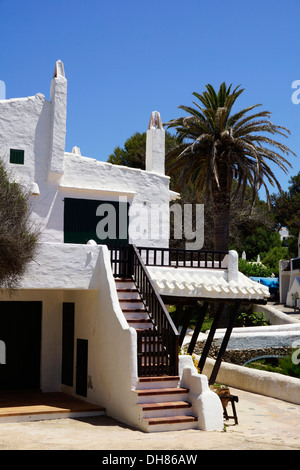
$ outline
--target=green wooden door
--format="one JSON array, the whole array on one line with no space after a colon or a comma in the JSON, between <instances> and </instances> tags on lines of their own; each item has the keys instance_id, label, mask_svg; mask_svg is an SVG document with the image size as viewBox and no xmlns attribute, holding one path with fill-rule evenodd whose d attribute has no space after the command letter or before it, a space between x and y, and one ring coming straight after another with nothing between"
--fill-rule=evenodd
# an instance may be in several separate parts
<instances>
[{"instance_id":1,"label":"green wooden door","mask_svg":"<svg viewBox=\"0 0 300 470\"><path fill-rule=\"evenodd\" d=\"M5 364L0 364L0 390L15 390L36 389L40 389L40 366L41 344L41 322L42 302L0 301L0 339L5 343L6 353L6 359Z\"/></svg>"},{"instance_id":2,"label":"green wooden door","mask_svg":"<svg viewBox=\"0 0 300 470\"><path fill-rule=\"evenodd\" d=\"M64 243L86 244L89 240L93 239L99 244L105 244L109 246L120 246L128 243L128 221L129 203L125 202L90 200L86 199L64 198Z\"/></svg>"}]
</instances>

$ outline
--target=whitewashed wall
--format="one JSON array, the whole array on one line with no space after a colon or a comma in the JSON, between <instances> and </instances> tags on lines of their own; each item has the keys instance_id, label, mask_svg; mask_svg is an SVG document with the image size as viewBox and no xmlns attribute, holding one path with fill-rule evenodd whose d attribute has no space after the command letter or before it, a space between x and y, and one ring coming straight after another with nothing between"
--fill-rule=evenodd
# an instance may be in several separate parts
<instances>
[{"instance_id":1,"label":"whitewashed wall","mask_svg":"<svg viewBox=\"0 0 300 470\"><path fill-rule=\"evenodd\" d=\"M40 193L32 198L32 219L42 230L42 242L63 243L63 225L64 197L88 199L118 201L120 196L125 197L130 204L130 242L148 246L168 246L169 228L169 202L171 194L169 190L169 178L164 173L164 129L147 128L147 165L148 171L113 165L73 153L65 152L67 96L67 83L62 62L58 61L55 66L54 75L51 81L49 102L40 93L32 97L11 99L0 101L0 157L6 164L9 174L16 180L31 190L35 186ZM11 148L25 150L24 165L9 163L9 153ZM151 218L150 203L155 209ZM164 217L157 217L159 211ZM153 157L148 152L153 152Z\"/></svg>"},{"instance_id":2,"label":"whitewashed wall","mask_svg":"<svg viewBox=\"0 0 300 470\"><path fill-rule=\"evenodd\" d=\"M78 397L105 407L108 415L135 426L138 420L138 410L135 404L135 396L132 391L137 383L136 331L128 325L119 305L115 283L110 268L110 256L106 246L98 246L63 244L46 244L40 252L35 263L31 264L21 287L11 297L5 292L0 292L0 300L21 301L42 301L41 385L41 391L46 392L62 390L76 396L76 340L79 338L88 340L88 386L87 397ZM74 359L74 378L73 387L61 385L62 339L62 310L63 302L75 302ZM77 263L69 263L75 248L78 255ZM77 278L81 278L80 286ZM47 289L42 287L47 285Z\"/></svg>"}]
</instances>

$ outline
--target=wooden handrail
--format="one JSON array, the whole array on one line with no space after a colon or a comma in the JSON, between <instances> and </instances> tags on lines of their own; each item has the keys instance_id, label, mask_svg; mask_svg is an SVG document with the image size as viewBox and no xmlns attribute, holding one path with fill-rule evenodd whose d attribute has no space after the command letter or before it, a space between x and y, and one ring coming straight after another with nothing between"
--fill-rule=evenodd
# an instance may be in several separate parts
<instances>
[{"instance_id":1,"label":"wooden handrail","mask_svg":"<svg viewBox=\"0 0 300 470\"><path fill-rule=\"evenodd\" d=\"M165 306L157 289L149 274L145 265L137 248L135 245L131 245L133 246L134 253L138 261L140 266L144 273L147 280L147 281L151 287L152 290L155 295L155 298L159 305L164 316L165 316L168 323L173 331L175 335L179 336L179 334L170 316L168 311ZM135 267L135 263L134 261L134 265ZM137 286L138 288L141 286Z\"/></svg>"},{"instance_id":2,"label":"wooden handrail","mask_svg":"<svg viewBox=\"0 0 300 470\"><path fill-rule=\"evenodd\" d=\"M132 278L139 292L149 316L153 323L153 329L137 331L138 342L138 368L140 376L165 375L178 375L178 344L179 334L152 280L136 246L132 245L133 255L133 273Z\"/></svg>"},{"instance_id":3,"label":"wooden handrail","mask_svg":"<svg viewBox=\"0 0 300 470\"><path fill-rule=\"evenodd\" d=\"M124 278L130 277L134 282L153 325L152 329L137 330L138 364L138 368L139 376L164 375L178 375L178 344L179 334L166 308L154 283L150 277L149 273L135 244L126 246L111 248L111 262L114 276Z\"/></svg>"}]
</instances>

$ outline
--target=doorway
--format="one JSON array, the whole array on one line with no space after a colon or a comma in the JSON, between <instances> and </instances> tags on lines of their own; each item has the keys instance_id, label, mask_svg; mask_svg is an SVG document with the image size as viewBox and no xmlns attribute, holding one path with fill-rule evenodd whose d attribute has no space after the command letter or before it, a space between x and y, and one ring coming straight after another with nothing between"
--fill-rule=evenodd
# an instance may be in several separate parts
<instances>
[{"instance_id":1,"label":"doorway","mask_svg":"<svg viewBox=\"0 0 300 470\"><path fill-rule=\"evenodd\" d=\"M40 390L40 371L41 349L41 328L42 302L10 301L0 301L0 339L5 345L5 363L0 363L0 391L17 390Z\"/></svg>"}]
</instances>

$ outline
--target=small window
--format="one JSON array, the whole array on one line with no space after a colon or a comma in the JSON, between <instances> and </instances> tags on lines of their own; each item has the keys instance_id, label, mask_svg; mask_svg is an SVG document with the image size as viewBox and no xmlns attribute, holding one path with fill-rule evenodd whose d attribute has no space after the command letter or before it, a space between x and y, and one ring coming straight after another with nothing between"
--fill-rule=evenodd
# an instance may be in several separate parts
<instances>
[{"instance_id":1,"label":"small window","mask_svg":"<svg viewBox=\"0 0 300 470\"><path fill-rule=\"evenodd\" d=\"M10 149L10 163L19 164L24 164L24 150L14 149Z\"/></svg>"}]
</instances>

